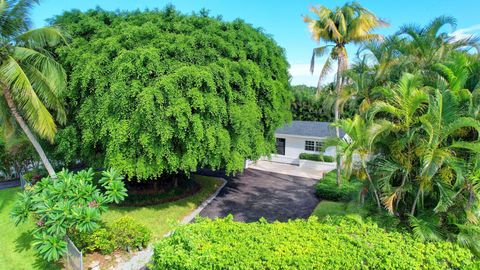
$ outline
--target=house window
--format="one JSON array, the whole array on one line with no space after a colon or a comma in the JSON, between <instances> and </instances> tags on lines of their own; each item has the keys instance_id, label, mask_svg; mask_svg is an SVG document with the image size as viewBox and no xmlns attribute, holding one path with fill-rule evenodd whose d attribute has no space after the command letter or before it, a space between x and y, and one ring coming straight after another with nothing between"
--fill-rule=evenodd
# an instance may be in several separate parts
<instances>
[{"instance_id":1,"label":"house window","mask_svg":"<svg viewBox=\"0 0 480 270\"><path fill-rule=\"evenodd\" d=\"M316 152L320 152L322 148L322 142L318 141L317 141L315 143L315 150Z\"/></svg>"},{"instance_id":2,"label":"house window","mask_svg":"<svg viewBox=\"0 0 480 270\"><path fill-rule=\"evenodd\" d=\"M320 152L322 148L322 142L318 141L305 141L305 150L308 151Z\"/></svg>"},{"instance_id":3,"label":"house window","mask_svg":"<svg viewBox=\"0 0 480 270\"><path fill-rule=\"evenodd\" d=\"M313 141L305 141L305 150L308 151L315 151L315 142Z\"/></svg>"}]
</instances>

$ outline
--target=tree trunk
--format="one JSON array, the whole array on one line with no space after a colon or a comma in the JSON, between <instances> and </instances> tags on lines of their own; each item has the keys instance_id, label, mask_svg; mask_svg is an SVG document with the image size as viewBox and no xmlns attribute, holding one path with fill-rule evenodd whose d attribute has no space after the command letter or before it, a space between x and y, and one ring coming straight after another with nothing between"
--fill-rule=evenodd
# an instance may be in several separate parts
<instances>
[{"instance_id":1,"label":"tree trunk","mask_svg":"<svg viewBox=\"0 0 480 270\"><path fill-rule=\"evenodd\" d=\"M416 209L416 205L420 196L421 192L421 191L420 187L419 189L416 196L412 207L410 215L411 214L413 217Z\"/></svg>"},{"instance_id":2,"label":"tree trunk","mask_svg":"<svg viewBox=\"0 0 480 270\"><path fill-rule=\"evenodd\" d=\"M374 196L376 200L378 208L381 209L381 204L380 200L376 187L375 187L372 179L368 171L366 166L362 160L362 165L366 174L374 193Z\"/></svg>"},{"instance_id":3,"label":"tree trunk","mask_svg":"<svg viewBox=\"0 0 480 270\"><path fill-rule=\"evenodd\" d=\"M15 118L17 122L24 132L34 147L43 163L45 168L48 172L51 178L56 178L56 174L45 153L34 134L33 134L24 120L18 111L11 95L10 89L8 87L4 87L3 93L5 97L8 106L12 114Z\"/></svg>"},{"instance_id":4,"label":"tree trunk","mask_svg":"<svg viewBox=\"0 0 480 270\"><path fill-rule=\"evenodd\" d=\"M336 91L337 97L335 101L334 110L334 116L335 122L338 122L340 118L339 114L340 102L340 96L342 85L342 75L344 63L344 59L343 50L340 50L340 52L338 56L337 65L338 63L336 78ZM336 146L336 182L339 187L341 184L341 156L337 153L339 153L339 146ZM340 138L340 129L337 125L335 128L337 138Z\"/></svg>"}]
</instances>

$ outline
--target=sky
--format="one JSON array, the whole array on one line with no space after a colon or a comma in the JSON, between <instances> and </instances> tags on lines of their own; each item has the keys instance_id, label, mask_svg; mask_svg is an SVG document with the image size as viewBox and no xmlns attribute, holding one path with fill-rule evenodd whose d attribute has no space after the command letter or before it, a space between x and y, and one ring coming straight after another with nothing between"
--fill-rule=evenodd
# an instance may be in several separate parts
<instances>
[{"instance_id":1,"label":"sky","mask_svg":"<svg viewBox=\"0 0 480 270\"><path fill-rule=\"evenodd\" d=\"M331 8L349 2L342 0L319 0L315 1L307 0L172 0L168 1L158 0L42 0L39 6L34 7L31 13L35 28L46 25L46 20L67 10L76 9L87 10L98 6L106 10L128 10L162 8L168 4L172 4L183 13L190 13L204 8L210 11L211 16L221 15L225 21L230 21L240 18L256 27L261 28L275 39L278 44L285 49L287 59L290 64L291 85L303 84L316 86L318 79L318 75L324 60L321 58L317 59L314 75L310 74L309 67L312 49L318 45L311 36L302 19L302 15L310 14L309 7L316 5L324 5ZM379 30L378 33L386 35L395 33L401 25L412 23L422 25L426 24L434 18L441 15L448 15L457 18L457 27L453 34L459 37L474 34L480 34L480 18L479 14L480 0L360 0L356 1L390 24L388 28ZM356 47L350 46L349 52L351 59L356 51ZM454 30L446 28L445 31L450 32ZM332 79L333 75L328 77L327 81Z\"/></svg>"}]
</instances>

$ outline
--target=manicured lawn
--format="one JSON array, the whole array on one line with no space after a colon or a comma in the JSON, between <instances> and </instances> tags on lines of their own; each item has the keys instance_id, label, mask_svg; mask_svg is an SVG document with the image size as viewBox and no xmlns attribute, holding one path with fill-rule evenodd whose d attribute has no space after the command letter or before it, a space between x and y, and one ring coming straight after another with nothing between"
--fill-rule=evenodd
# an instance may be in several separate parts
<instances>
[{"instance_id":1,"label":"manicured lawn","mask_svg":"<svg viewBox=\"0 0 480 270\"><path fill-rule=\"evenodd\" d=\"M0 263L0 269L4 270L13 269L17 270L44 269L59 269L59 267L45 262L36 256L32 246L31 247L32 238L28 232L34 227L33 222L22 224L20 224L17 228L9 215L17 194L22 190L19 188L8 188L10 189L0 190Z\"/></svg>"},{"instance_id":2,"label":"manicured lawn","mask_svg":"<svg viewBox=\"0 0 480 270\"><path fill-rule=\"evenodd\" d=\"M110 207L108 212L102 216L105 222L110 222L117 218L127 215L131 216L146 225L152 232L152 241L162 238L164 234L173 229L178 222L192 211L221 185L220 179L203 176L194 176L194 178L202 187L201 191L190 197L173 202L153 206L137 207Z\"/></svg>"}]
</instances>

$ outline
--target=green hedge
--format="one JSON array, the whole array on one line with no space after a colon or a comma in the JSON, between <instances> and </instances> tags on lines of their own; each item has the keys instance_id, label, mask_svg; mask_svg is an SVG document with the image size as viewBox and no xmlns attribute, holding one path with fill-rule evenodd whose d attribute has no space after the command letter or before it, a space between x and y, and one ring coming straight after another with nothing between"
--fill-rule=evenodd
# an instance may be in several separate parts
<instances>
[{"instance_id":1,"label":"green hedge","mask_svg":"<svg viewBox=\"0 0 480 270\"><path fill-rule=\"evenodd\" d=\"M387 232L373 223L364 223L348 219L328 219L321 223L316 219L269 223L262 221L251 223L234 222L230 216L225 219L210 220L206 219L179 228L172 236L165 238L155 245L152 269L320 269L457 269L474 268L474 256L469 250L449 242L424 243L414 240L410 234L403 234L396 232Z\"/></svg>"},{"instance_id":2,"label":"green hedge","mask_svg":"<svg viewBox=\"0 0 480 270\"><path fill-rule=\"evenodd\" d=\"M333 162L334 160L334 158L330 156L325 156L320 154L302 153L299 156L300 159L307 160L325 162Z\"/></svg>"},{"instance_id":3,"label":"green hedge","mask_svg":"<svg viewBox=\"0 0 480 270\"><path fill-rule=\"evenodd\" d=\"M343 201L347 202L352 200L357 195L361 188L362 183L354 178L348 180L342 177L342 183L339 187L336 183L336 171L331 171L324 176L316 185L316 193L319 198L327 200L336 201Z\"/></svg>"}]
</instances>

